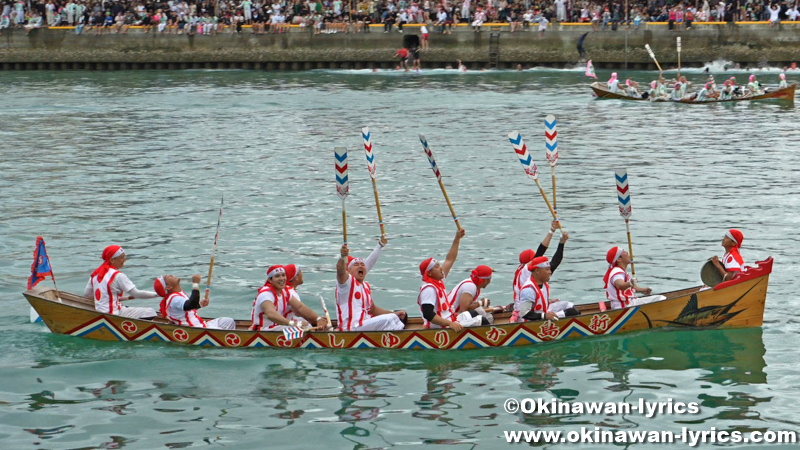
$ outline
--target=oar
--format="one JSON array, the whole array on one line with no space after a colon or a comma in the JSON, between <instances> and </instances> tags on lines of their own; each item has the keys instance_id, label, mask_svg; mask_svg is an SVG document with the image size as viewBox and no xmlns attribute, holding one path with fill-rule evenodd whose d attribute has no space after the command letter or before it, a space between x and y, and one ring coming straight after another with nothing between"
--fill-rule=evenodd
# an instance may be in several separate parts
<instances>
[{"instance_id":1,"label":"oar","mask_svg":"<svg viewBox=\"0 0 800 450\"><path fill-rule=\"evenodd\" d=\"M681 53L681 37L677 37L677 43L678 63L678 71L677 76L680 81L680 77L681 59L680 57Z\"/></svg>"},{"instance_id":2,"label":"oar","mask_svg":"<svg viewBox=\"0 0 800 450\"><path fill-rule=\"evenodd\" d=\"M625 221L626 225L629 248L629 254L631 261L631 271L634 278L636 277L632 248L632 242L630 230L629 221L632 211L628 181L627 170L625 169L616 169L615 172L616 185L618 194L619 209L621 215Z\"/></svg>"},{"instance_id":3,"label":"oar","mask_svg":"<svg viewBox=\"0 0 800 450\"><path fill-rule=\"evenodd\" d=\"M556 220L558 220L556 193L556 181L555 168L558 160L557 133L557 123L556 118L552 115L548 115L545 119L544 123L545 125L546 149L546 157L551 167L553 194L553 210L556 216Z\"/></svg>"},{"instance_id":4,"label":"oar","mask_svg":"<svg viewBox=\"0 0 800 450\"><path fill-rule=\"evenodd\" d=\"M462 230L459 222L446 191L442 181L442 177L430 148L426 139L423 135L419 134L419 138L433 171L437 178L439 184L456 225L459 230Z\"/></svg>"},{"instance_id":5,"label":"oar","mask_svg":"<svg viewBox=\"0 0 800 450\"><path fill-rule=\"evenodd\" d=\"M217 248L220 225L224 202L224 196L223 194L221 201L216 232L213 245L211 258L210 262L209 271L207 278L207 282L204 299L209 300L210 287L213 270Z\"/></svg>"},{"instance_id":6,"label":"oar","mask_svg":"<svg viewBox=\"0 0 800 450\"><path fill-rule=\"evenodd\" d=\"M342 216L343 238L343 242L347 244L347 232L346 217L345 200L349 193L348 165L347 162L347 149L344 147L337 147L334 149L335 155L336 187L337 193L342 202Z\"/></svg>"},{"instance_id":7,"label":"oar","mask_svg":"<svg viewBox=\"0 0 800 450\"><path fill-rule=\"evenodd\" d=\"M654 61L659 70L659 72L663 72L654 54L649 45L650 44L645 44L645 47L650 56Z\"/></svg>"},{"instance_id":8,"label":"oar","mask_svg":"<svg viewBox=\"0 0 800 450\"><path fill-rule=\"evenodd\" d=\"M554 219L557 220L557 216L547 197L547 196L538 180L538 169L527 150L527 148L518 131L515 131L508 134L508 138L514 149L527 175L535 181L543 198L547 205ZM559 221L559 227L563 226Z\"/></svg>"},{"instance_id":9,"label":"oar","mask_svg":"<svg viewBox=\"0 0 800 450\"><path fill-rule=\"evenodd\" d=\"M362 127L362 136L364 145L368 168L372 182L379 223L381 231L381 235L384 236L385 232L384 223L382 217L381 209L376 182L376 168L374 158L373 147L371 141L371 135L368 127Z\"/></svg>"},{"instance_id":10,"label":"oar","mask_svg":"<svg viewBox=\"0 0 800 450\"><path fill-rule=\"evenodd\" d=\"M320 299L323 310L325 314L325 318L326 318L328 324L327 329L328 331L333 330L333 328L330 316L323 297L320 294Z\"/></svg>"}]
</instances>

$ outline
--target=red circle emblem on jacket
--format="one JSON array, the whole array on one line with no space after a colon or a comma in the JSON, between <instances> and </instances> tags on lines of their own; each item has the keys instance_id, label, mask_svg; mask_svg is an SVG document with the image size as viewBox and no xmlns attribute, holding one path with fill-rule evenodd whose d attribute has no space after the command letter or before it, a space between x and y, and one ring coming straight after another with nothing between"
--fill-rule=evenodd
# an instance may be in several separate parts
<instances>
[{"instance_id":1,"label":"red circle emblem on jacket","mask_svg":"<svg viewBox=\"0 0 800 450\"><path fill-rule=\"evenodd\" d=\"M358 292L354 293L354 295L355 299L360 300L361 298L361 293L359 292Z\"/></svg>"}]
</instances>

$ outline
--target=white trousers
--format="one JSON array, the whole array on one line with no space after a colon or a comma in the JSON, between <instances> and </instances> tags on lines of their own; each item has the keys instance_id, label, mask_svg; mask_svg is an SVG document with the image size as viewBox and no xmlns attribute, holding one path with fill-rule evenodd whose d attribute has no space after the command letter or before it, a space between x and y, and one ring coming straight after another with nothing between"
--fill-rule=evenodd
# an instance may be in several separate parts
<instances>
[{"instance_id":1,"label":"white trousers","mask_svg":"<svg viewBox=\"0 0 800 450\"><path fill-rule=\"evenodd\" d=\"M220 317L206 322L207 328L213 329L230 330L234 330L236 325L235 322L232 318L224 317Z\"/></svg>"},{"instance_id":2,"label":"white trousers","mask_svg":"<svg viewBox=\"0 0 800 450\"><path fill-rule=\"evenodd\" d=\"M474 318L469 311L467 311L458 314L455 321L459 323L461 326L466 327L478 326L482 324L482 319L483 317L479 312ZM440 329L444 327L431 323L430 323L429 328L432 329Z\"/></svg>"},{"instance_id":3,"label":"white trousers","mask_svg":"<svg viewBox=\"0 0 800 450\"><path fill-rule=\"evenodd\" d=\"M650 296L630 299L629 306L640 306L649 303L667 299L662 295L652 295ZM611 302L612 309L621 309L622 307L620 303L615 301Z\"/></svg>"},{"instance_id":4,"label":"white trousers","mask_svg":"<svg viewBox=\"0 0 800 450\"><path fill-rule=\"evenodd\" d=\"M120 311L118 315L124 317L135 319L147 319L155 317L157 315L155 310L153 308L143 307L135 307L121 306Z\"/></svg>"},{"instance_id":5,"label":"white trousers","mask_svg":"<svg viewBox=\"0 0 800 450\"><path fill-rule=\"evenodd\" d=\"M404 324L396 314L390 313L391 314L386 314L375 316L369 319L365 320L361 326L352 328L352 331L395 331L404 329Z\"/></svg>"},{"instance_id":6,"label":"white trousers","mask_svg":"<svg viewBox=\"0 0 800 450\"><path fill-rule=\"evenodd\" d=\"M558 302L553 302L548 305L548 312L553 312L558 313L574 307L573 303L566 301L556 301Z\"/></svg>"}]
</instances>

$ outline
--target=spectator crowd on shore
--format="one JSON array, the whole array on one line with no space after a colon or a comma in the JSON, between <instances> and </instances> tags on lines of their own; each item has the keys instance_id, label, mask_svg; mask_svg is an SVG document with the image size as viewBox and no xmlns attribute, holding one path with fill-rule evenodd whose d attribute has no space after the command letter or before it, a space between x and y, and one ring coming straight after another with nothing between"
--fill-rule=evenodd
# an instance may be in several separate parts
<instances>
[{"instance_id":1,"label":"spectator crowd on shore","mask_svg":"<svg viewBox=\"0 0 800 450\"><path fill-rule=\"evenodd\" d=\"M671 29L683 28L690 29L693 22L714 21L768 21L772 26L782 21L797 21L800 14L795 0L774 3L762 0L728 0L724 1L694 0L674 3L666 0L629 1L617 0L595 1L563 0L369 0L199 0L140 1L133 0L1 0L0 29L23 28L28 32L41 27L75 26L78 34L88 27L94 34L127 33L130 26L141 26L144 32L211 35L223 32L242 32L242 26L249 25L254 34L284 33L291 23L312 31L316 34L339 32L368 32L370 24L383 24L382 32L403 31L403 25L417 23L432 26L435 31L445 33L458 23L468 24L477 32L484 23L508 23L511 32L524 30L535 23L542 31L550 22L578 22L591 23L593 29L613 30L626 21L624 10L626 3L630 9L627 23L636 28L647 22L668 22Z\"/></svg>"}]
</instances>

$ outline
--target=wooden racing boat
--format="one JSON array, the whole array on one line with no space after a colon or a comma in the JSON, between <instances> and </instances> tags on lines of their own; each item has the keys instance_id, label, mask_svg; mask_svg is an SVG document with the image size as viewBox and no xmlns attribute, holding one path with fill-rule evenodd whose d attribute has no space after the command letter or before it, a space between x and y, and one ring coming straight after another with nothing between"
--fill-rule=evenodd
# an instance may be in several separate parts
<instances>
[{"instance_id":1,"label":"wooden racing boat","mask_svg":"<svg viewBox=\"0 0 800 450\"><path fill-rule=\"evenodd\" d=\"M740 97L736 97L728 100L723 100L711 99L703 101L697 101L690 99L675 100L661 99L655 100L652 102L665 102L695 104L720 103L725 103L745 101L762 100L785 101L794 102L796 84L792 84L784 88L771 91L758 95L753 96L749 95ZM599 99L616 99L630 101L650 101L649 99L629 96L623 92L612 93L605 85L598 82L593 82L590 86Z\"/></svg>"},{"instance_id":2,"label":"wooden racing boat","mask_svg":"<svg viewBox=\"0 0 800 450\"><path fill-rule=\"evenodd\" d=\"M701 328L758 327L762 325L768 283L773 261L769 258L751 267L736 278L713 287L701 286L663 293L664 300L613 311L606 301L606 311L601 311L599 304L576 305L582 315L551 321L508 323L509 313L496 314L493 325L465 328L460 333L449 329L424 329L421 318L409 318L407 328L401 331L329 332L308 331L291 340L281 332L249 331L250 320L238 320L236 330L216 330L172 325L163 319L141 320L100 313L94 310L93 300L61 291L59 303L55 290L50 288L35 288L22 293L53 333L107 341L161 341L187 345L221 347L329 348L444 349L462 349L527 345L550 341L607 335L663 327L686 328Z\"/></svg>"}]
</instances>

